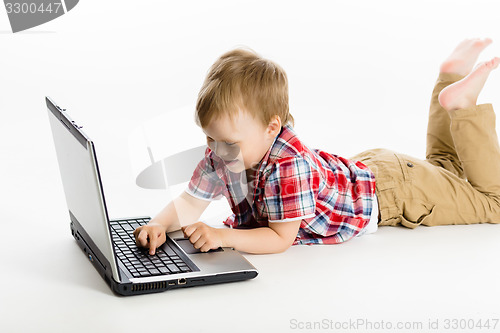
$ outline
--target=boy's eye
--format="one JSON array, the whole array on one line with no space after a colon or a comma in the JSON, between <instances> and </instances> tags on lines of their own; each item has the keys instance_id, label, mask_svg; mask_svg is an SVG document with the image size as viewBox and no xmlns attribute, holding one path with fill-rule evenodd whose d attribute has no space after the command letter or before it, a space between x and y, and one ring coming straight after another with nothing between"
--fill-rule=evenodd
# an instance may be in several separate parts
<instances>
[{"instance_id":1,"label":"boy's eye","mask_svg":"<svg viewBox=\"0 0 500 333\"><path fill-rule=\"evenodd\" d=\"M223 143L228 146L232 146L236 145L236 142L228 142L224 141ZM207 137L207 142L209 145L215 143L215 141L211 138Z\"/></svg>"}]
</instances>

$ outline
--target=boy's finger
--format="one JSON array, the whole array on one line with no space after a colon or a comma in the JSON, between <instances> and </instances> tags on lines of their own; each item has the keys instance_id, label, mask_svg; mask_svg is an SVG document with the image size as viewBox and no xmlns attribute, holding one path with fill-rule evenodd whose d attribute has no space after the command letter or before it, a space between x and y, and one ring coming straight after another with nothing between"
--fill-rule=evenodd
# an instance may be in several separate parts
<instances>
[{"instance_id":1,"label":"boy's finger","mask_svg":"<svg viewBox=\"0 0 500 333\"><path fill-rule=\"evenodd\" d=\"M137 237L136 243L138 243L137 245L142 247L146 247L147 243L147 232L145 230L141 230Z\"/></svg>"},{"instance_id":2,"label":"boy's finger","mask_svg":"<svg viewBox=\"0 0 500 333\"><path fill-rule=\"evenodd\" d=\"M158 239L157 235L153 233L153 234L150 235L149 246L149 251L150 255L154 255L157 247Z\"/></svg>"},{"instance_id":3,"label":"boy's finger","mask_svg":"<svg viewBox=\"0 0 500 333\"><path fill-rule=\"evenodd\" d=\"M202 232L196 229L196 230L192 231L194 232L189 236L189 241L193 244L194 244L201 238L202 234Z\"/></svg>"},{"instance_id":4,"label":"boy's finger","mask_svg":"<svg viewBox=\"0 0 500 333\"><path fill-rule=\"evenodd\" d=\"M141 226L137 228L133 231L133 234L136 238L137 236L143 228L141 227L143 226Z\"/></svg>"},{"instance_id":5,"label":"boy's finger","mask_svg":"<svg viewBox=\"0 0 500 333\"><path fill-rule=\"evenodd\" d=\"M205 240L200 238L195 242L191 242L193 243L193 247L197 249L200 249L201 250L206 243L206 241Z\"/></svg>"},{"instance_id":6,"label":"boy's finger","mask_svg":"<svg viewBox=\"0 0 500 333\"><path fill-rule=\"evenodd\" d=\"M200 249L201 252L207 252L212 248L207 244L209 243L205 243Z\"/></svg>"},{"instance_id":7,"label":"boy's finger","mask_svg":"<svg viewBox=\"0 0 500 333\"><path fill-rule=\"evenodd\" d=\"M183 231L185 235L185 236L189 238L193 233L196 229L196 228L192 226L194 225L189 225L184 227Z\"/></svg>"},{"instance_id":8,"label":"boy's finger","mask_svg":"<svg viewBox=\"0 0 500 333\"><path fill-rule=\"evenodd\" d=\"M142 230L136 229L135 229L133 233L134 236L136 241L136 244L139 245L139 242L138 237L141 231Z\"/></svg>"}]
</instances>

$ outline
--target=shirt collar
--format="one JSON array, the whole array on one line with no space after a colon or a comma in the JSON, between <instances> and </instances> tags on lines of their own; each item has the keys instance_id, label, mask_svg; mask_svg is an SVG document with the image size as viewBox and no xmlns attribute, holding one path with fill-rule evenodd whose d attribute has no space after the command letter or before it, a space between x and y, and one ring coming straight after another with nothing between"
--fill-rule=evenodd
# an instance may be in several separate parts
<instances>
[{"instance_id":1,"label":"shirt collar","mask_svg":"<svg viewBox=\"0 0 500 333\"><path fill-rule=\"evenodd\" d=\"M296 136L295 132L294 132L292 127L288 124L281 128L280 132L274 139L272 144L263 158L260 165L258 170L258 174L261 174L265 169L267 165L272 164L279 156L279 154L283 147L284 143Z\"/></svg>"}]
</instances>

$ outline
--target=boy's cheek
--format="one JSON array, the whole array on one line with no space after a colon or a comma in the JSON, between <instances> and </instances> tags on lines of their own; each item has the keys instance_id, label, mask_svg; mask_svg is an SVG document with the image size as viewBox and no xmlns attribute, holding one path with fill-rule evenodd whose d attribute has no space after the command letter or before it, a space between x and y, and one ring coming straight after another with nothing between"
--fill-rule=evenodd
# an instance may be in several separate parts
<instances>
[{"instance_id":1,"label":"boy's cheek","mask_svg":"<svg viewBox=\"0 0 500 333\"><path fill-rule=\"evenodd\" d=\"M237 158L242 159L241 157L242 157L241 151L239 147L235 145L235 147L233 147L229 148L227 154L229 158L227 158L233 160Z\"/></svg>"}]
</instances>

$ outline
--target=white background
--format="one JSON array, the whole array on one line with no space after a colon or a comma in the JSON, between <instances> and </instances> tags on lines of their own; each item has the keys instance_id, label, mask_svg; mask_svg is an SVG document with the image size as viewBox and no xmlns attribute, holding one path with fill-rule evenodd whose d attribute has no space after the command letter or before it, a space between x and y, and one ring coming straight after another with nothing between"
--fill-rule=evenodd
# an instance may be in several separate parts
<instances>
[{"instance_id":1,"label":"white background","mask_svg":"<svg viewBox=\"0 0 500 333\"><path fill-rule=\"evenodd\" d=\"M496 225L457 226L409 229L383 227L377 232L338 246L298 246L278 255L246 256L261 272L254 281L182 290L152 295L125 298L114 296L79 250L69 232L68 217L44 100L48 95L66 109L96 143L110 216L154 215L170 200L171 192L140 189L134 183L145 153L129 145L135 131L158 119L167 120L165 132L151 131L149 139L157 158L187 142L203 144L202 132L188 121L207 70L219 55L237 46L247 46L278 63L287 71L290 89L290 107L300 137L312 147L347 157L369 148L383 147L424 158L428 105L440 63L463 38L490 37L495 41L481 56L481 61L500 54L500 6L497 1L258 1L102 1L82 0L74 9L58 19L24 32L12 34L6 12L0 8L0 144L1 272L0 332L111 331L207 332L302 331L291 327L290 321L353 320L364 317L373 321L422 321L426 326L428 319L439 319L443 325L446 318L471 319L500 318L500 228ZM492 73L478 101L500 105L500 72ZM224 216L224 206L212 210L211 217Z\"/></svg>"}]
</instances>

